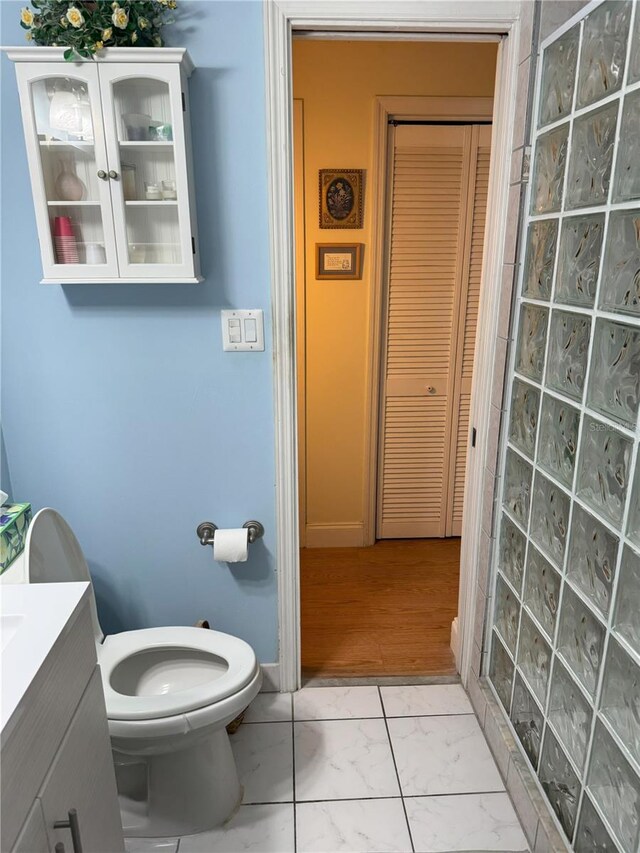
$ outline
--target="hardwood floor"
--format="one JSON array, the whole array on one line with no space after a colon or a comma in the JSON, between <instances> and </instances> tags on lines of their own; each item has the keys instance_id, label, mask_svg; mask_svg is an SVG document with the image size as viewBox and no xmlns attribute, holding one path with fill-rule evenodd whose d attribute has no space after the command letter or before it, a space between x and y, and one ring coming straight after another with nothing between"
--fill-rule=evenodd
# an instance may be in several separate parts
<instances>
[{"instance_id":1,"label":"hardwood floor","mask_svg":"<svg viewBox=\"0 0 640 853\"><path fill-rule=\"evenodd\" d=\"M417 539L413 540L382 540L367 548L321 548L301 550L301 592L302 666L305 675L319 677L353 676L424 675L454 674L455 668L450 645L451 622L457 613L460 539Z\"/></svg>"}]
</instances>

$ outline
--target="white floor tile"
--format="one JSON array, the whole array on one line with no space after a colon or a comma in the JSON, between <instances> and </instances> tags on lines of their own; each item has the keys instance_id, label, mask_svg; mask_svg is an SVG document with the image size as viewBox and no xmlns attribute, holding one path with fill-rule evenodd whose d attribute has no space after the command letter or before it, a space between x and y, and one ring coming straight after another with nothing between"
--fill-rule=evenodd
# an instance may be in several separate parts
<instances>
[{"instance_id":1,"label":"white floor tile","mask_svg":"<svg viewBox=\"0 0 640 853\"><path fill-rule=\"evenodd\" d=\"M230 739L237 766L240 782L244 787L243 803L267 803L293 801L293 756L292 727L290 723L281 722L243 725Z\"/></svg>"},{"instance_id":2,"label":"white floor tile","mask_svg":"<svg viewBox=\"0 0 640 853\"><path fill-rule=\"evenodd\" d=\"M243 805L225 827L196 835L183 837L180 842L180 853L240 853L246 851L256 851L256 853L294 853L294 817L292 804L273 804L271 805Z\"/></svg>"},{"instance_id":3,"label":"white floor tile","mask_svg":"<svg viewBox=\"0 0 640 853\"><path fill-rule=\"evenodd\" d=\"M407 798L405 802L416 853L440 853L465 850L482 851L528 851L527 842L507 793L494 793L414 798Z\"/></svg>"},{"instance_id":4,"label":"white floor tile","mask_svg":"<svg viewBox=\"0 0 640 853\"><path fill-rule=\"evenodd\" d=\"M388 720L390 735L403 794L408 796L457 793L501 791L505 788L476 719L472 714L459 716L401 717Z\"/></svg>"},{"instance_id":5,"label":"white floor tile","mask_svg":"<svg viewBox=\"0 0 640 853\"><path fill-rule=\"evenodd\" d=\"M299 853L378 853L409 853L411 845L401 799L375 799L371 800L352 800L297 804L296 812L297 849Z\"/></svg>"},{"instance_id":6,"label":"white floor tile","mask_svg":"<svg viewBox=\"0 0 640 853\"><path fill-rule=\"evenodd\" d=\"M398 784L384 720L379 719L310 721L294 723L295 747L296 800L316 800L399 796Z\"/></svg>"},{"instance_id":7,"label":"white floor tile","mask_svg":"<svg viewBox=\"0 0 640 853\"><path fill-rule=\"evenodd\" d=\"M393 686L381 687L382 699L387 717L401 716L441 715L452 714L473 714L473 709L466 693L460 684Z\"/></svg>"},{"instance_id":8,"label":"white floor tile","mask_svg":"<svg viewBox=\"0 0 640 853\"><path fill-rule=\"evenodd\" d=\"M334 687L316 687L304 688L294 694L294 720L301 720L341 719L382 717L383 713L377 686L364 686L348 687L336 686Z\"/></svg>"},{"instance_id":9,"label":"white floor tile","mask_svg":"<svg viewBox=\"0 0 640 853\"><path fill-rule=\"evenodd\" d=\"M292 695L289 693L261 693L257 695L245 713L244 723L249 723L281 721L290 721L292 718Z\"/></svg>"},{"instance_id":10,"label":"white floor tile","mask_svg":"<svg viewBox=\"0 0 640 853\"><path fill-rule=\"evenodd\" d=\"M125 838L125 849L126 853L154 853L158 850L158 853L176 853L178 845L178 838L153 838L149 839L143 838Z\"/></svg>"}]
</instances>

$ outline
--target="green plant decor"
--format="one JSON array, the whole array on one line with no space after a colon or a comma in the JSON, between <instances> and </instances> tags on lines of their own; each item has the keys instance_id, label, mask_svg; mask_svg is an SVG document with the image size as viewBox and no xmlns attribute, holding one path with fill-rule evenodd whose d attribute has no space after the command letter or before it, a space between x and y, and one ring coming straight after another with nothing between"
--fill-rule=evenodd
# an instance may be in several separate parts
<instances>
[{"instance_id":1,"label":"green plant decor","mask_svg":"<svg viewBox=\"0 0 640 853\"><path fill-rule=\"evenodd\" d=\"M177 7L177 0L120 0L116 3L105 0L32 0L31 7L21 9L21 26L27 31L26 38L38 45L65 47L64 58L69 61L92 58L94 54L106 47L163 47L162 28L173 21L171 11Z\"/></svg>"}]
</instances>

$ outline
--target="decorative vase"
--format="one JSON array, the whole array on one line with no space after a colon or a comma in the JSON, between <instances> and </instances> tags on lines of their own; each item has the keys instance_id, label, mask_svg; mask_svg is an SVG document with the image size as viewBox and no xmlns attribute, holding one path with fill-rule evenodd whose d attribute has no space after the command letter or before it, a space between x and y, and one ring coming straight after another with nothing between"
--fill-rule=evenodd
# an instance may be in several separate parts
<instances>
[{"instance_id":1,"label":"decorative vase","mask_svg":"<svg viewBox=\"0 0 640 853\"><path fill-rule=\"evenodd\" d=\"M59 200L70 201L79 201L83 199L86 189L84 184L75 173L73 166L72 159L61 159L61 170L56 180L55 185L56 192Z\"/></svg>"}]
</instances>

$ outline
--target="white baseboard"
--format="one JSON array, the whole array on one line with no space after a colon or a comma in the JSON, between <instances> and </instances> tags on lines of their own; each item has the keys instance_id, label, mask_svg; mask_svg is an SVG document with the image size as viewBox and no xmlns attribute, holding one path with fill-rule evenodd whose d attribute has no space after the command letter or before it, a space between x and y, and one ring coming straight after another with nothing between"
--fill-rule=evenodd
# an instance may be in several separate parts
<instances>
[{"instance_id":1,"label":"white baseboard","mask_svg":"<svg viewBox=\"0 0 640 853\"><path fill-rule=\"evenodd\" d=\"M279 692L280 688L280 667L279 663L260 664L263 677L261 692Z\"/></svg>"},{"instance_id":2,"label":"white baseboard","mask_svg":"<svg viewBox=\"0 0 640 853\"><path fill-rule=\"evenodd\" d=\"M455 660L457 672L460 672L460 647L459 626L458 617L456 616L452 622L451 633L450 646L453 652Z\"/></svg>"},{"instance_id":3,"label":"white baseboard","mask_svg":"<svg viewBox=\"0 0 640 853\"><path fill-rule=\"evenodd\" d=\"M336 523L332 524L306 524L306 547L312 548L317 547L362 547L364 543L364 527L362 523Z\"/></svg>"}]
</instances>

